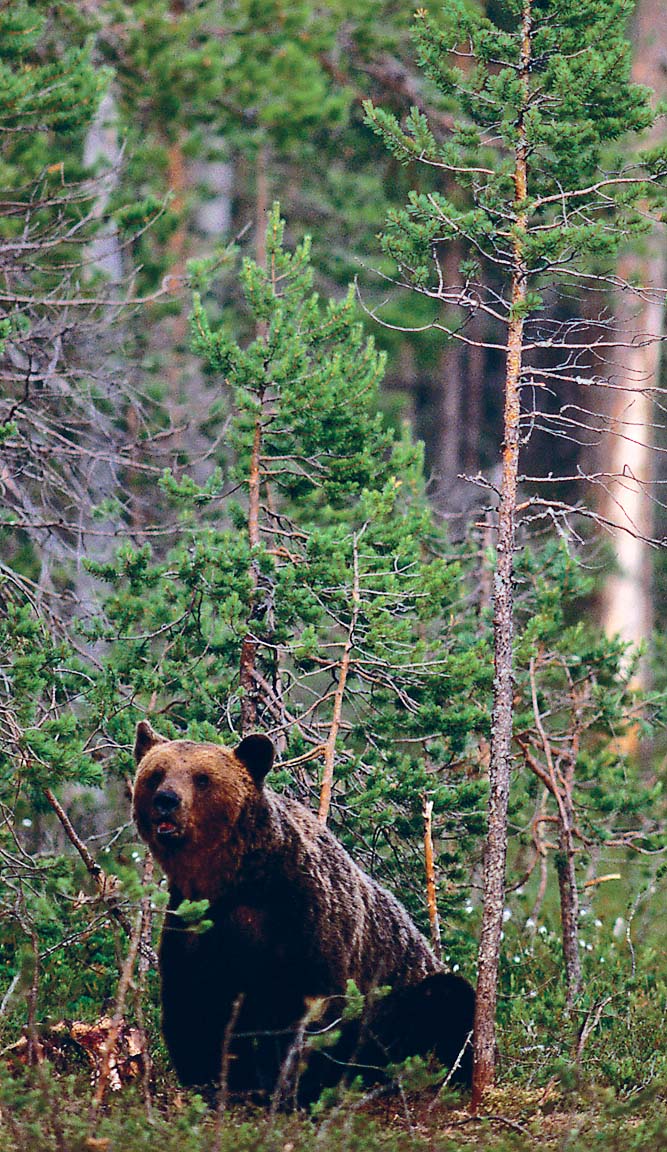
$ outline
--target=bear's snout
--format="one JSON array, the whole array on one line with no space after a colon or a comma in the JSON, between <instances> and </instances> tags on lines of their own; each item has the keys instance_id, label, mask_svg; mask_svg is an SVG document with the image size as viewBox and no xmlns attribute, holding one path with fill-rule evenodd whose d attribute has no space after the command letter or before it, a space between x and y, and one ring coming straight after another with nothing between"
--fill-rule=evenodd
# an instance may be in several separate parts
<instances>
[{"instance_id":1,"label":"bear's snout","mask_svg":"<svg viewBox=\"0 0 667 1152\"><path fill-rule=\"evenodd\" d=\"M181 798L173 788L165 787L156 792L153 799L153 804L155 812L159 815L166 816L174 813L181 803Z\"/></svg>"},{"instance_id":2,"label":"bear's snout","mask_svg":"<svg viewBox=\"0 0 667 1152\"><path fill-rule=\"evenodd\" d=\"M155 792L152 802L152 822L159 841L163 843L167 841L180 841L184 830L182 826L183 822L182 818L183 810L182 798L177 791L168 786L162 786Z\"/></svg>"}]
</instances>

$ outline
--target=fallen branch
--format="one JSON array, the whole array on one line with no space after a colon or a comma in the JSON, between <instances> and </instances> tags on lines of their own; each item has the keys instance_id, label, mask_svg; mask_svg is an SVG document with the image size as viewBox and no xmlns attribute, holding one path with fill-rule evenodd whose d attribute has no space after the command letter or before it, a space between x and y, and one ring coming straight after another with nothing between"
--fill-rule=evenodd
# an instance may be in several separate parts
<instances>
[{"instance_id":1,"label":"fallen branch","mask_svg":"<svg viewBox=\"0 0 667 1152\"><path fill-rule=\"evenodd\" d=\"M584 888L588 888L610 881L621 880L622 878L621 873L610 873L585 881L583 885Z\"/></svg>"}]
</instances>

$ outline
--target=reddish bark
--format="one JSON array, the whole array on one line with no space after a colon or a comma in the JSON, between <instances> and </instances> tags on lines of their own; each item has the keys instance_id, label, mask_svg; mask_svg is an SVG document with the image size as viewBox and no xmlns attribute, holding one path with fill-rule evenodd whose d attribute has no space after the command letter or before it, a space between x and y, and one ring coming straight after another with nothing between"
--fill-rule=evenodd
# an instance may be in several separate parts
<instances>
[{"instance_id":1,"label":"reddish bark","mask_svg":"<svg viewBox=\"0 0 667 1152\"><path fill-rule=\"evenodd\" d=\"M424 840L424 852L426 883L427 905L430 926L431 944L436 956L441 960L441 940L439 919L437 907L437 895L432 827L433 801L429 800L424 795L423 802Z\"/></svg>"}]
</instances>

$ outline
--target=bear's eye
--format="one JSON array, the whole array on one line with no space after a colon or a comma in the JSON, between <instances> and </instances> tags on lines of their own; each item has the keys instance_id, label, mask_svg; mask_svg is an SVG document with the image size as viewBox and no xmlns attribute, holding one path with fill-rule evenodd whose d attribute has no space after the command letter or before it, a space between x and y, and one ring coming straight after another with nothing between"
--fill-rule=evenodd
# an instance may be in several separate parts
<instances>
[{"instance_id":1,"label":"bear's eye","mask_svg":"<svg viewBox=\"0 0 667 1152\"><path fill-rule=\"evenodd\" d=\"M207 773L203 772L199 772L194 775L194 782L196 787L202 789L207 788L210 783L210 777Z\"/></svg>"},{"instance_id":2,"label":"bear's eye","mask_svg":"<svg viewBox=\"0 0 667 1152\"><path fill-rule=\"evenodd\" d=\"M164 769L160 768L156 768L145 777L145 784L150 788L154 788L160 785L165 775Z\"/></svg>"}]
</instances>

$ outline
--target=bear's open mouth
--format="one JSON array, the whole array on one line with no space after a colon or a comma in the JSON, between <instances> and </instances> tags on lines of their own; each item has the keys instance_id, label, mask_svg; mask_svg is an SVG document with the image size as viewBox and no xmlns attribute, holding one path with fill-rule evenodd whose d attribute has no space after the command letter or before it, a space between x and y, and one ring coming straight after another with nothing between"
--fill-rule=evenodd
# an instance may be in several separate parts
<instances>
[{"instance_id":1,"label":"bear's open mouth","mask_svg":"<svg viewBox=\"0 0 667 1152\"><path fill-rule=\"evenodd\" d=\"M161 837L171 837L179 834L179 828L171 821L162 819L157 821L156 821L154 826L157 835Z\"/></svg>"}]
</instances>

